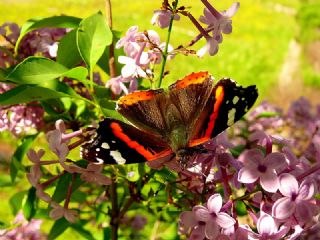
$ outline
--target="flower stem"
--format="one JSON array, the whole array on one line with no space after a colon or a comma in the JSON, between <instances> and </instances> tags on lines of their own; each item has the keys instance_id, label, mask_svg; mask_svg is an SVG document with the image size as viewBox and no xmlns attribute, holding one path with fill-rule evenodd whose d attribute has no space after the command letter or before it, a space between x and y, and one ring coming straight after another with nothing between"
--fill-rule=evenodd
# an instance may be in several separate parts
<instances>
[{"instance_id":1,"label":"flower stem","mask_svg":"<svg viewBox=\"0 0 320 240\"><path fill-rule=\"evenodd\" d=\"M315 165L302 174L297 177L297 181L298 179L299 181L304 179L306 177L320 170L320 164L317 164Z\"/></svg>"},{"instance_id":2,"label":"flower stem","mask_svg":"<svg viewBox=\"0 0 320 240\"><path fill-rule=\"evenodd\" d=\"M111 179L112 177L111 190L111 203L112 207L111 212L111 223L110 221L111 229L111 236L112 240L117 240L118 238L118 230L119 226L118 215L119 213L118 204L117 187L116 178L115 174L112 174Z\"/></svg>"},{"instance_id":3,"label":"flower stem","mask_svg":"<svg viewBox=\"0 0 320 240\"><path fill-rule=\"evenodd\" d=\"M174 17L175 15L174 10L177 8L178 4L178 0L177 0L175 5L172 7L174 7L173 11L171 15L170 21L168 29L168 33L165 48L163 54L163 59L161 69L160 76L158 84L158 86L156 87L160 88L162 83L166 63L168 55L168 48L170 40L172 29Z\"/></svg>"},{"instance_id":4,"label":"flower stem","mask_svg":"<svg viewBox=\"0 0 320 240\"><path fill-rule=\"evenodd\" d=\"M110 73L109 71L110 77L111 78L112 78L116 77L117 73L116 72L115 60L114 51L114 44L112 41L112 43L109 47L109 65ZM111 2L110 0L106 0L106 16L108 25L111 30L112 30L112 11Z\"/></svg>"}]
</instances>

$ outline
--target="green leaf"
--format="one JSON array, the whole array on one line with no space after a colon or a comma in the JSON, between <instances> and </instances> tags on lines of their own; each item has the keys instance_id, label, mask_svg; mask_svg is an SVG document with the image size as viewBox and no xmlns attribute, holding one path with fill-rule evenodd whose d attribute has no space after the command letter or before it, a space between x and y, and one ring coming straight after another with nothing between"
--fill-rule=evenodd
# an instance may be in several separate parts
<instances>
[{"instance_id":1,"label":"green leaf","mask_svg":"<svg viewBox=\"0 0 320 240\"><path fill-rule=\"evenodd\" d=\"M22 203L25 197L27 192L26 191L22 191L17 193L16 193L11 197L9 201L12 212L13 215L15 216L20 210L22 206Z\"/></svg>"},{"instance_id":2,"label":"green leaf","mask_svg":"<svg viewBox=\"0 0 320 240\"><path fill-rule=\"evenodd\" d=\"M57 57L57 62L58 62L69 68L74 66L79 63L82 59L79 53L76 42L76 36L77 30L75 29L65 35L60 41L58 46Z\"/></svg>"},{"instance_id":3,"label":"green leaf","mask_svg":"<svg viewBox=\"0 0 320 240\"><path fill-rule=\"evenodd\" d=\"M22 85L8 91L0 95L0 106L11 105L43 100L59 98L64 97L75 97L80 99L84 99L77 94L69 87L57 81L57 83L54 90L48 88L36 86L26 85ZM53 86L50 87L54 88Z\"/></svg>"},{"instance_id":4,"label":"green leaf","mask_svg":"<svg viewBox=\"0 0 320 240\"><path fill-rule=\"evenodd\" d=\"M24 215L27 220L31 220L34 215L35 215L36 211L36 189L33 187L31 187L28 192L27 198L23 205L23 211Z\"/></svg>"},{"instance_id":5,"label":"green leaf","mask_svg":"<svg viewBox=\"0 0 320 240\"><path fill-rule=\"evenodd\" d=\"M64 77L68 77L69 78L78 80L84 84L86 85L88 80L87 79L86 77L88 76L88 71L85 67L79 66L71 69L67 72L63 74Z\"/></svg>"},{"instance_id":6,"label":"green leaf","mask_svg":"<svg viewBox=\"0 0 320 240\"><path fill-rule=\"evenodd\" d=\"M10 171L11 181L14 182L18 173L23 157L24 157L34 141L38 134L33 134L35 135L30 135L22 139L21 140L18 147L13 155L12 159L10 163Z\"/></svg>"},{"instance_id":7,"label":"green leaf","mask_svg":"<svg viewBox=\"0 0 320 240\"><path fill-rule=\"evenodd\" d=\"M280 116L280 113L278 112L263 112L261 113L254 118L258 119L263 118L268 118Z\"/></svg>"},{"instance_id":8,"label":"green leaf","mask_svg":"<svg viewBox=\"0 0 320 240\"><path fill-rule=\"evenodd\" d=\"M0 69L0 81L5 81L6 76L7 74L5 69L1 68Z\"/></svg>"},{"instance_id":9,"label":"green leaf","mask_svg":"<svg viewBox=\"0 0 320 240\"><path fill-rule=\"evenodd\" d=\"M72 224L71 227L73 229L79 233L84 239L89 240L93 240L95 239L91 233L91 232L83 228L81 225L77 224Z\"/></svg>"},{"instance_id":10,"label":"green leaf","mask_svg":"<svg viewBox=\"0 0 320 240\"><path fill-rule=\"evenodd\" d=\"M52 240L57 238L59 236L69 227L70 227L71 223L70 223L64 218L62 218L56 221L55 222L50 230L49 234L48 235L48 240Z\"/></svg>"},{"instance_id":11,"label":"green leaf","mask_svg":"<svg viewBox=\"0 0 320 240\"><path fill-rule=\"evenodd\" d=\"M96 64L104 52L106 47L112 43L112 33L110 29L107 24L105 17L101 13L97 13L85 19L80 22L79 27L77 31L77 43L78 49L82 58L89 68L92 69Z\"/></svg>"},{"instance_id":12,"label":"green leaf","mask_svg":"<svg viewBox=\"0 0 320 240\"><path fill-rule=\"evenodd\" d=\"M238 216L244 216L248 214L246 207L246 205L241 201L236 201L236 211Z\"/></svg>"},{"instance_id":13,"label":"green leaf","mask_svg":"<svg viewBox=\"0 0 320 240\"><path fill-rule=\"evenodd\" d=\"M109 227L107 227L103 229L103 240L107 240L111 239L111 228Z\"/></svg>"},{"instance_id":14,"label":"green leaf","mask_svg":"<svg viewBox=\"0 0 320 240\"><path fill-rule=\"evenodd\" d=\"M30 19L22 26L19 37L17 40L15 48L15 52L17 53L19 46L20 43L24 36L29 32L33 30L46 27L67 28L76 28L79 24L81 20L82 19L71 16L52 16L54 17L44 18L36 18Z\"/></svg>"},{"instance_id":15,"label":"green leaf","mask_svg":"<svg viewBox=\"0 0 320 240\"><path fill-rule=\"evenodd\" d=\"M7 79L18 84L40 84L49 80L57 78L61 76L65 73L68 72L68 68L50 59L42 57L37 57L31 56L33 57L29 57L16 66L13 70L7 77Z\"/></svg>"}]
</instances>

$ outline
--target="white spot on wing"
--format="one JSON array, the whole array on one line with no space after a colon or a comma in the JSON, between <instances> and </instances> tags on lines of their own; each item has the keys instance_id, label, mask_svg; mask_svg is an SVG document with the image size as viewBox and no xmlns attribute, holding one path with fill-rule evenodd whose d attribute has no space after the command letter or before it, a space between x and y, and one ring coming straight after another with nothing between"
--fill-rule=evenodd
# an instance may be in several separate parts
<instances>
[{"instance_id":1,"label":"white spot on wing","mask_svg":"<svg viewBox=\"0 0 320 240\"><path fill-rule=\"evenodd\" d=\"M101 147L105 149L110 149L110 147L108 143L104 142L105 143L102 143Z\"/></svg>"},{"instance_id":2,"label":"white spot on wing","mask_svg":"<svg viewBox=\"0 0 320 240\"><path fill-rule=\"evenodd\" d=\"M98 164L103 164L104 162L104 160L100 158L96 158L96 159L98 162Z\"/></svg>"},{"instance_id":3,"label":"white spot on wing","mask_svg":"<svg viewBox=\"0 0 320 240\"><path fill-rule=\"evenodd\" d=\"M236 95L233 99L233 104L235 104L239 101L239 97L237 96Z\"/></svg>"},{"instance_id":4,"label":"white spot on wing","mask_svg":"<svg viewBox=\"0 0 320 240\"><path fill-rule=\"evenodd\" d=\"M228 120L227 125L230 126L234 124L236 110L237 109L233 108L228 112Z\"/></svg>"},{"instance_id":5,"label":"white spot on wing","mask_svg":"<svg viewBox=\"0 0 320 240\"><path fill-rule=\"evenodd\" d=\"M116 141L112 140L112 143L116 143Z\"/></svg>"},{"instance_id":6,"label":"white spot on wing","mask_svg":"<svg viewBox=\"0 0 320 240\"><path fill-rule=\"evenodd\" d=\"M100 148L96 148L96 151L99 152L100 150Z\"/></svg>"},{"instance_id":7,"label":"white spot on wing","mask_svg":"<svg viewBox=\"0 0 320 240\"><path fill-rule=\"evenodd\" d=\"M110 151L110 155L113 157L117 164L124 164L126 163L126 159L123 158L121 154L118 150L114 151Z\"/></svg>"}]
</instances>

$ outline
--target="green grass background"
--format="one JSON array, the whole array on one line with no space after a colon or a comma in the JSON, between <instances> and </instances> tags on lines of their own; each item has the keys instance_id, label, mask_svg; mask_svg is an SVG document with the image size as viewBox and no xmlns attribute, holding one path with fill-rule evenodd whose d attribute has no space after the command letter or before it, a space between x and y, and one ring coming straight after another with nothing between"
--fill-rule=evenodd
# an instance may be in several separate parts
<instances>
[{"instance_id":1,"label":"green grass background","mask_svg":"<svg viewBox=\"0 0 320 240\"><path fill-rule=\"evenodd\" d=\"M294 15L288 14L278 9L292 9L298 11L301 5L299 0L242 0L240 10L233 19L233 34L224 36L224 40L217 55L213 57L206 56L201 59L194 56L187 57L182 55L177 56L174 60L168 63L170 74L165 80L164 85L167 85L193 71L208 71L218 79L229 76L244 85L257 84L260 95L259 100L270 98L274 93L274 89L279 80L278 76L287 53L290 40L296 37L299 32L299 26ZM105 5L104 0L0 0L0 24L8 21L15 22L21 25L28 19L37 16L47 17L60 14L71 15L84 18L100 10L104 12ZM138 25L140 30L153 29L159 32L163 41L166 35L165 31L151 25L150 21L154 10L160 7L162 1L150 0L112 0L114 29L124 32L132 25ZM4 187L10 181L8 170L2 168L0 179L0 221L5 222L11 221L14 217L11 213L8 200L16 191L26 189L30 186L23 180L13 187ZM188 43L198 32L188 19L184 18L174 24L171 44L175 46ZM197 18L202 12L203 6L200 1L194 1L180 0L179 3L191 7L192 14ZM234 2L229 0L212 1L219 10L227 9ZM82 239L77 233L68 230L58 239ZM44 231L48 230L53 222L49 220L44 224ZM199 49L205 41L201 41L193 47ZM297 92L296 98L302 93Z\"/></svg>"}]
</instances>

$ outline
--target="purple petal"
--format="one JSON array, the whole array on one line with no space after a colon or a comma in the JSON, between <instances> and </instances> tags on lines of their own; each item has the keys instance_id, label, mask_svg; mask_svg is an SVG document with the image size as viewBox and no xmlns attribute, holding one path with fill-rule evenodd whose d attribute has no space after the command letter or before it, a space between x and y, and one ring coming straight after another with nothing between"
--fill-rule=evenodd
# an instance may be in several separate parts
<instances>
[{"instance_id":1,"label":"purple petal","mask_svg":"<svg viewBox=\"0 0 320 240\"><path fill-rule=\"evenodd\" d=\"M260 174L257 170L257 168L255 167L244 167L239 171L238 176L238 181L242 182L243 183L252 183L256 181L259 178Z\"/></svg>"},{"instance_id":2,"label":"purple petal","mask_svg":"<svg viewBox=\"0 0 320 240\"><path fill-rule=\"evenodd\" d=\"M278 228L277 227L274 220L270 215L266 214L262 214L258 220L257 225L258 232L261 234L271 235L275 232L276 232Z\"/></svg>"},{"instance_id":3,"label":"purple petal","mask_svg":"<svg viewBox=\"0 0 320 240\"><path fill-rule=\"evenodd\" d=\"M216 222L212 221L210 221L206 223L205 230L205 236L209 239L216 239L216 238L220 233L219 228Z\"/></svg>"},{"instance_id":4,"label":"purple petal","mask_svg":"<svg viewBox=\"0 0 320 240\"><path fill-rule=\"evenodd\" d=\"M265 165L269 166L268 167L268 168L277 169L282 168L282 166L286 164L285 158L283 154L278 152L274 152L276 153L272 153L268 154L264 160Z\"/></svg>"},{"instance_id":5,"label":"purple petal","mask_svg":"<svg viewBox=\"0 0 320 240\"><path fill-rule=\"evenodd\" d=\"M207 208L198 205L198 206L193 207L193 209L192 210L195 215L195 218L199 221L207 222L208 221L211 219L211 216Z\"/></svg>"},{"instance_id":6,"label":"purple petal","mask_svg":"<svg viewBox=\"0 0 320 240\"><path fill-rule=\"evenodd\" d=\"M289 199L291 198L285 197L278 199L274 204L272 208L272 216L278 219L286 219L291 216L294 212L296 208L296 204Z\"/></svg>"},{"instance_id":7,"label":"purple petal","mask_svg":"<svg viewBox=\"0 0 320 240\"><path fill-rule=\"evenodd\" d=\"M217 214L220 210L222 206L222 198L220 194L215 194L213 195L208 199L207 204L208 209L210 213L215 213Z\"/></svg>"},{"instance_id":8,"label":"purple petal","mask_svg":"<svg viewBox=\"0 0 320 240\"><path fill-rule=\"evenodd\" d=\"M216 221L219 226L225 229L226 228L228 228L234 225L236 222L233 218L226 213L222 212L220 212L217 216Z\"/></svg>"},{"instance_id":9,"label":"purple petal","mask_svg":"<svg viewBox=\"0 0 320 240\"><path fill-rule=\"evenodd\" d=\"M297 198L300 200L310 200L313 196L315 192L315 187L313 183L304 180L301 184L300 186L299 193Z\"/></svg>"},{"instance_id":10,"label":"purple petal","mask_svg":"<svg viewBox=\"0 0 320 240\"><path fill-rule=\"evenodd\" d=\"M279 186L279 182L278 177L275 171L273 170L267 170L265 173L260 176L260 183L263 189L267 190L266 191L275 193L278 190Z\"/></svg>"},{"instance_id":11,"label":"purple petal","mask_svg":"<svg viewBox=\"0 0 320 240\"><path fill-rule=\"evenodd\" d=\"M297 205L295 215L298 220L302 222L306 222L310 220L311 220L312 217L317 211L316 207L314 210L314 205L305 201L301 202L300 201Z\"/></svg>"},{"instance_id":12,"label":"purple petal","mask_svg":"<svg viewBox=\"0 0 320 240\"><path fill-rule=\"evenodd\" d=\"M279 182L280 184L279 189L281 193L285 196L290 197L293 195L291 194L297 194L299 189L299 187L298 183L296 179L293 175L286 173L279 175Z\"/></svg>"}]
</instances>

